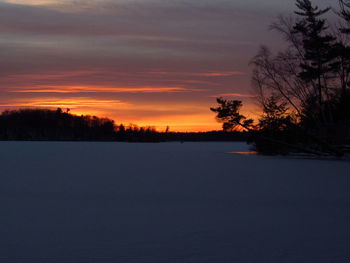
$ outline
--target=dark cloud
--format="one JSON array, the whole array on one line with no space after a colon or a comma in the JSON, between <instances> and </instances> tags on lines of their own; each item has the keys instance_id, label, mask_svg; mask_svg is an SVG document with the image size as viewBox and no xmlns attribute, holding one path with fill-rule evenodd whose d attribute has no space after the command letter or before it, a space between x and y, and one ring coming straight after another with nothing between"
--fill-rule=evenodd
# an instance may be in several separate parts
<instances>
[{"instance_id":1,"label":"dark cloud","mask_svg":"<svg viewBox=\"0 0 350 263\"><path fill-rule=\"evenodd\" d=\"M47 7L0 3L0 27L2 32L21 32L37 34L44 34L93 35L129 36L169 38L190 38L195 39L199 37L218 36L225 37L230 40L230 33L236 30L235 34L242 34L246 30L241 30L243 26L251 26L255 24L254 19L265 19L266 15L258 12L254 9L245 9L221 0L208 2L204 1L194 1L183 2L175 0L171 2L165 1L154 2L150 1L136 2L130 1L103 1L99 2L89 1L78 1L65 7L66 11L73 10L84 2L86 7L90 4L89 12L82 10L75 12L66 12Z\"/></svg>"},{"instance_id":2,"label":"dark cloud","mask_svg":"<svg viewBox=\"0 0 350 263\"><path fill-rule=\"evenodd\" d=\"M198 1L160 1L156 2L148 1L67 1L59 6L32 6L4 3L0 3L0 50L2 57L1 70L2 74L26 70L32 71L97 68L101 69L120 68L139 70L144 67L151 68L165 68L169 70L170 65L178 64L178 60L190 65L197 64L206 64L214 69L223 70L219 62L226 65L231 64L227 70L246 70L247 58L247 53L252 53L257 47L258 43L255 38L263 35L262 30L267 27L268 21L264 16L253 9L238 7L228 1L219 0L215 5L211 2L201 1L198 5ZM253 18L257 16L267 22L259 22L259 29ZM201 71L201 68L194 68L190 71ZM234 67L241 65L240 69Z\"/></svg>"}]
</instances>

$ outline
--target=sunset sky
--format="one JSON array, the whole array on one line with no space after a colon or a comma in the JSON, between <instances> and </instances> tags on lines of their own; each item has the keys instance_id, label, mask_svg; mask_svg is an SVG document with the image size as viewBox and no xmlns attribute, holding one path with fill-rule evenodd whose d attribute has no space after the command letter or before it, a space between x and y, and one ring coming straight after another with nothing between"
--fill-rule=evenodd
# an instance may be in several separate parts
<instances>
[{"instance_id":1,"label":"sunset sky","mask_svg":"<svg viewBox=\"0 0 350 263\"><path fill-rule=\"evenodd\" d=\"M291 13L294 9L294 0L90 0L0 0L0 110L18 108L40 107L57 108L70 108L73 114L91 114L112 118L118 123L156 126L160 130L164 130L168 124L171 131L204 131L221 128L208 108L215 105L215 97L222 96L232 99L241 99L247 107L245 112L253 117L256 112L250 85L250 69L248 64L262 43L278 50L282 42L276 33L268 31L268 26L280 14ZM313 1L323 7L330 1L324 0Z\"/></svg>"}]
</instances>

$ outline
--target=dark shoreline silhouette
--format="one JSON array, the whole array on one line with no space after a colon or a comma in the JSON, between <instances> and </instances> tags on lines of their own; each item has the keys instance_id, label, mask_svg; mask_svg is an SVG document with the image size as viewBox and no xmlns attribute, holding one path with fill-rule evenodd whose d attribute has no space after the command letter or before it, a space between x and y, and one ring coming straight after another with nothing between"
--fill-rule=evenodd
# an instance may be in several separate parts
<instances>
[{"instance_id":1,"label":"dark shoreline silhouette","mask_svg":"<svg viewBox=\"0 0 350 263\"><path fill-rule=\"evenodd\" d=\"M58 108L57 110L41 109L24 109L5 111L0 115L0 140L3 141L114 141L137 142L154 142L177 141L246 141L248 137L248 133L242 132L229 132L221 131L199 132L171 132L167 131L163 132L156 131L154 127L139 127L135 125L126 126L122 124L116 125L114 121L110 119L93 116L77 116Z\"/></svg>"}]
</instances>

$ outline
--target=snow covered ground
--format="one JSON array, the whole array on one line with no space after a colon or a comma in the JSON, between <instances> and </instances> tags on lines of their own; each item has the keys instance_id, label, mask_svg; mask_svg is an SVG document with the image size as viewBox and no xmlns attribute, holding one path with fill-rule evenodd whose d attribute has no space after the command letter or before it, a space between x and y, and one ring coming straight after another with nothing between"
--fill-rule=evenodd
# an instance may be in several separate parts
<instances>
[{"instance_id":1,"label":"snow covered ground","mask_svg":"<svg viewBox=\"0 0 350 263\"><path fill-rule=\"evenodd\" d=\"M247 150L245 143L163 143L157 144L103 143L7 142L0 142L0 263L142 263L146 262L177 263L196 262L200 263L299 262L350 262L350 162L341 161L309 160L248 155L228 154Z\"/></svg>"}]
</instances>

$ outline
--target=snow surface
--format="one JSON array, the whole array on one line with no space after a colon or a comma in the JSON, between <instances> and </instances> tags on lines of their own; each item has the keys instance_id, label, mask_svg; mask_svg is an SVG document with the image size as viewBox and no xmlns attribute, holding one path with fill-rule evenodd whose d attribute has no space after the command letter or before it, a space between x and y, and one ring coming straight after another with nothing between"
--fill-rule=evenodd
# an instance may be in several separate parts
<instances>
[{"instance_id":1,"label":"snow surface","mask_svg":"<svg viewBox=\"0 0 350 263\"><path fill-rule=\"evenodd\" d=\"M163 143L156 144L121 143L0 142L0 263L90 263L196 262L200 263L293 262L350 262L350 163L342 161L309 160L249 155L228 154L228 152L242 152L248 149L244 143Z\"/></svg>"}]
</instances>

